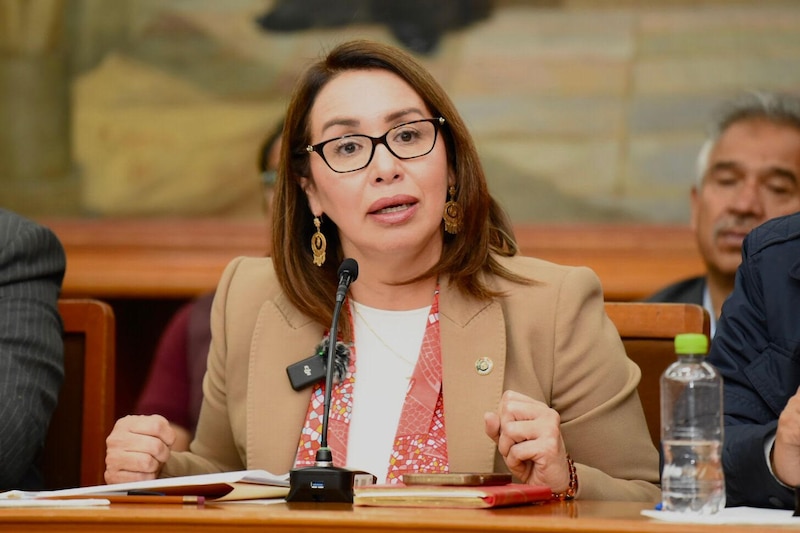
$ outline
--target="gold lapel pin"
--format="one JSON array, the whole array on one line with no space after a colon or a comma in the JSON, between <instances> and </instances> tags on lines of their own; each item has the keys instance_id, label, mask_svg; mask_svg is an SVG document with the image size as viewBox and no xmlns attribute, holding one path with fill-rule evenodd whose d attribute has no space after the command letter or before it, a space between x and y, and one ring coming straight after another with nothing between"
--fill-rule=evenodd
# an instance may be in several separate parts
<instances>
[{"instance_id":1,"label":"gold lapel pin","mask_svg":"<svg viewBox=\"0 0 800 533\"><path fill-rule=\"evenodd\" d=\"M484 376L490 374L493 368L494 362L488 357L482 357L477 359L475 363L475 367L478 374Z\"/></svg>"}]
</instances>

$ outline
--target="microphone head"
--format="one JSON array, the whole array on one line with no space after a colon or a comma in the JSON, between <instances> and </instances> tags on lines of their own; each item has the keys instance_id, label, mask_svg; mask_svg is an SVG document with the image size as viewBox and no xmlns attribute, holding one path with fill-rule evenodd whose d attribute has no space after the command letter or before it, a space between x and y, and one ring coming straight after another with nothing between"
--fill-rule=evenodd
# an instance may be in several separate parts
<instances>
[{"instance_id":1,"label":"microphone head","mask_svg":"<svg viewBox=\"0 0 800 533\"><path fill-rule=\"evenodd\" d=\"M346 275L349 279L350 284L357 279L358 273L358 264L356 260L352 258L345 258L341 264L338 270L338 276L340 280Z\"/></svg>"}]
</instances>

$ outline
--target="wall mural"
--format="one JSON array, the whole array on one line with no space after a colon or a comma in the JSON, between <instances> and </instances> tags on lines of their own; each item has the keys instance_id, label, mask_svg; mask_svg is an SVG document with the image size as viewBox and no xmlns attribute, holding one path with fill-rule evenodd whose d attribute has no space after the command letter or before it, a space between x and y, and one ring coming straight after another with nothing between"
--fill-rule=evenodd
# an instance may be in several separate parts
<instances>
[{"instance_id":1,"label":"wall mural","mask_svg":"<svg viewBox=\"0 0 800 533\"><path fill-rule=\"evenodd\" d=\"M340 0L333 2L326 0L278 0L267 12L257 18L257 24L266 31L287 32L317 28L338 28L352 24L381 24L386 26L393 37L410 51L423 55L429 55L435 52L443 35L449 31L460 30L475 22L488 18L491 12L491 2L487 0L406 0L401 2L380 0Z\"/></svg>"},{"instance_id":2,"label":"wall mural","mask_svg":"<svg viewBox=\"0 0 800 533\"><path fill-rule=\"evenodd\" d=\"M350 38L371 38L402 46L417 56L444 85L472 131L493 192L516 222L687 222L695 156L703 138L708 114L722 100L745 89L800 91L800 11L784 1L673 0L667 8L658 0L592 2L580 0L122 0L10 0L0 3L0 17L12 31L0 34L0 117L8 127L0 138L0 194L3 204L28 214L65 214L85 216L202 216L259 218L263 216L257 155L263 140L280 119L296 75L325 49Z\"/></svg>"}]
</instances>

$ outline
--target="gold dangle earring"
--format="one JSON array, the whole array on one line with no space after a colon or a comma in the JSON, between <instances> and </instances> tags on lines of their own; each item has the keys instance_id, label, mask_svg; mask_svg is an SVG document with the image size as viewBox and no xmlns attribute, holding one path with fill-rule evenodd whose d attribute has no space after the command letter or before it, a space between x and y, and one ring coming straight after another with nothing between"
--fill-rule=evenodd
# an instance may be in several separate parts
<instances>
[{"instance_id":1,"label":"gold dangle earring","mask_svg":"<svg viewBox=\"0 0 800 533\"><path fill-rule=\"evenodd\" d=\"M454 198L456 190L455 186L450 185L448 192L449 199L445 205L443 216L444 223L446 232L452 234L457 234L461 228L463 220L463 213L461 207Z\"/></svg>"},{"instance_id":2,"label":"gold dangle earring","mask_svg":"<svg viewBox=\"0 0 800 533\"><path fill-rule=\"evenodd\" d=\"M326 259L326 252L327 244L325 236L320 230L321 223L320 218L315 216L314 219L314 224L316 228L316 232L312 236L311 241L311 245L313 257L313 263L318 266L322 266Z\"/></svg>"}]
</instances>

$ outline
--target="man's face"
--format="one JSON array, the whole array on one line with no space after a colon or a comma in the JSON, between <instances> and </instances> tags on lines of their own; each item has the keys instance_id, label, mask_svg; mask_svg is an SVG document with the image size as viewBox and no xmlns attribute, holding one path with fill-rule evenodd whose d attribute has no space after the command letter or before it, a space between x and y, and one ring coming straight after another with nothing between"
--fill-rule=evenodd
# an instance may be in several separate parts
<instances>
[{"instance_id":1,"label":"man's face","mask_svg":"<svg viewBox=\"0 0 800 533\"><path fill-rule=\"evenodd\" d=\"M721 274L734 275L741 261L741 249L744 238L750 230L769 219L800 211L800 131L790 126L773 123L763 119L748 119L733 124L723 133L710 153L708 165L699 189L694 187L691 194L692 213L691 224L696 236L699 248L708 269Z\"/></svg>"}]
</instances>

